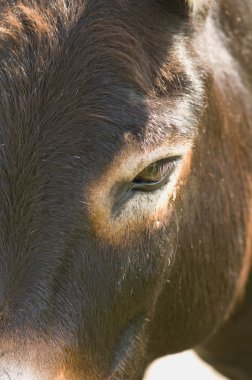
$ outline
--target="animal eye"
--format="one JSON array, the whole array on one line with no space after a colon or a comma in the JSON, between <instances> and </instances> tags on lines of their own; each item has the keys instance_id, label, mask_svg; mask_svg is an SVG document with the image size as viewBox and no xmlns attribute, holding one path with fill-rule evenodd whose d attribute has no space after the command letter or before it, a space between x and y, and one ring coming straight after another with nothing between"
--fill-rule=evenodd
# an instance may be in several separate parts
<instances>
[{"instance_id":1,"label":"animal eye","mask_svg":"<svg viewBox=\"0 0 252 380\"><path fill-rule=\"evenodd\" d=\"M180 156L171 157L157 161L149 165L136 176L133 181L133 189L143 191L153 191L160 188L164 184L168 181L176 166L178 162L181 158Z\"/></svg>"}]
</instances>

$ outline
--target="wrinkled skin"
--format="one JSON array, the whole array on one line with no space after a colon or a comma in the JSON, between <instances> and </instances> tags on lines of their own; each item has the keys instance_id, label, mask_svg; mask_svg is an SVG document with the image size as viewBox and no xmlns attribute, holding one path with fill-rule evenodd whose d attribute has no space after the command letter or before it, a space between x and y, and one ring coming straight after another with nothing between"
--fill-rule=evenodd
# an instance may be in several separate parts
<instances>
[{"instance_id":1,"label":"wrinkled skin","mask_svg":"<svg viewBox=\"0 0 252 380\"><path fill-rule=\"evenodd\" d=\"M242 340L250 334L249 282L251 250L251 220L252 130L251 81L252 3L227 0L208 2L190 2L192 9L184 1L126 0L97 0L13 1L1 0L0 5L0 288L0 368L15 379L19 370L32 379L141 380L148 364L157 357L195 347L201 356L233 379L251 379L252 371L250 360L252 348ZM179 157L166 183L153 191L131 190L132 182L139 172L155 161L174 156Z\"/></svg>"}]
</instances>

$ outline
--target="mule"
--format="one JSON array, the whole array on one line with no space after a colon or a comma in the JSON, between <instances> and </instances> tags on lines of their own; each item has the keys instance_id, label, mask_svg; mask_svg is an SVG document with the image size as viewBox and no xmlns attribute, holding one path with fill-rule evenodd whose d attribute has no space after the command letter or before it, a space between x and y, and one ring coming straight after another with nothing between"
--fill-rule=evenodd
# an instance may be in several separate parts
<instances>
[{"instance_id":1,"label":"mule","mask_svg":"<svg viewBox=\"0 0 252 380\"><path fill-rule=\"evenodd\" d=\"M105 380L141 380L148 364L155 358L195 347L199 355L232 380L252 379L252 333L250 324L252 316L250 265L251 261L252 109L251 101L252 81L251 65L252 57L252 2L224 0L0 0L0 7L0 276L0 366L2 373L14 379L22 375L24 379Z\"/></svg>"}]
</instances>

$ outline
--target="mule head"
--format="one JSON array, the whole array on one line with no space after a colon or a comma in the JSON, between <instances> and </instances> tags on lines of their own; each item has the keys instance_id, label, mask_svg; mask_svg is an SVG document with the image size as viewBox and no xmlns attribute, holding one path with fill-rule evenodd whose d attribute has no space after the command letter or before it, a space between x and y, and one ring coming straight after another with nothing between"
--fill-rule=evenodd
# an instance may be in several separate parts
<instances>
[{"instance_id":1,"label":"mule head","mask_svg":"<svg viewBox=\"0 0 252 380\"><path fill-rule=\"evenodd\" d=\"M0 2L0 164L1 170L0 193L1 204L0 219L0 287L1 311L0 323L2 363L8 362L38 371L35 378L98 379L141 379L146 364L161 354L176 352L192 346L208 335L226 315L231 301L240 267L241 255L231 257L233 244L239 229L230 210L226 192L236 187L236 177L229 169L233 159L223 155L222 113L218 111L212 89L211 73L199 52L204 44L204 38L198 43L199 33L204 37L207 2L192 0L173 6L174 2L99 0L75 1L57 0L53 2ZM201 28L199 32L195 21L197 17ZM217 238L221 230L222 239Z\"/></svg>"}]
</instances>

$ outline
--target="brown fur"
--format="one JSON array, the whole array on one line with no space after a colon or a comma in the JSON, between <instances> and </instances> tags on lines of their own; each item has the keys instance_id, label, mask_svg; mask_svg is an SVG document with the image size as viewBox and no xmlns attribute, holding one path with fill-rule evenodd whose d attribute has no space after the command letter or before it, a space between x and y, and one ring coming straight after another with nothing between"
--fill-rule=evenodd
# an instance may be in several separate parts
<instances>
[{"instance_id":1,"label":"brown fur","mask_svg":"<svg viewBox=\"0 0 252 380\"><path fill-rule=\"evenodd\" d=\"M156 357L195 347L202 357L235 380L250 379L252 372L250 361L252 347L243 345L244 336L252 337L249 325L252 317L250 297L252 168L251 49L251 5L224 0L220 2L152 0L44 0L1 0L0 5L0 171L0 370L5 359L33 367L38 379L40 371L49 379L122 380L140 380L147 365ZM173 155L182 157L168 183L161 189L148 193L131 190L132 181L148 164Z\"/></svg>"}]
</instances>

